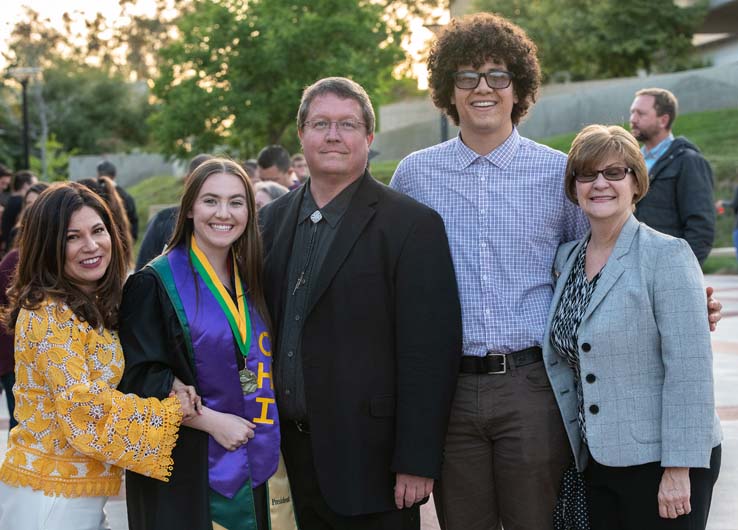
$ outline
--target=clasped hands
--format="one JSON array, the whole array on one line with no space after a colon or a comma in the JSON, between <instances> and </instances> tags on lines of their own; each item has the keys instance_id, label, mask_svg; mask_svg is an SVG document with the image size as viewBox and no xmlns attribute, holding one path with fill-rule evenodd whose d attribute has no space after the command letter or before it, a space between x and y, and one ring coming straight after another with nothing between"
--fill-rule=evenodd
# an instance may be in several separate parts
<instances>
[{"instance_id":1,"label":"clasped hands","mask_svg":"<svg viewBox=\"0 0 738 530\"><path fill-rule=\"evenodd\" d=\"M214 438L216 442L229 451L234 451L245 444L254 437L256 425L237 415L217 411L202 405L202 401L193 386L186 385L175 376L170 396L176 396L180 403L183 414L183 424L190 427L207 432Z\"/></svg>"},{"instance_id":2,"label":"clasped hands","mask_svg":"<svg viewBox=\"0 0 738 530\"><path fill-rule=\"evenodd\" d=\"M202 414L202 402L201 398L197 393L194 387L189 385L185 385L180 379L175 376L173 382L169 397L175 397L179 400L180 406L183 416L183 422Z\"/></svg>"}]
</instances>

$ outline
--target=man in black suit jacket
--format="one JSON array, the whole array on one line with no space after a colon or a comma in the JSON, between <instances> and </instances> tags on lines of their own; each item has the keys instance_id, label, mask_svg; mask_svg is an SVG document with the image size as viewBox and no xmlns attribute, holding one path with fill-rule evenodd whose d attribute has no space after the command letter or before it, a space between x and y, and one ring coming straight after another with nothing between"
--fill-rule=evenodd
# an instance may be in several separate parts
<instances>
[{"instance_id":1,"label":"man in black suit jacket","mask_svg":"<svg viewBox=\"0 0 738 530\"><path fill-rule=\"evenodd\" d=\"M457 375L461 346L461 320L455 275L443 223L438 213L374 180L366 169L374 125L374 113L364 88L345 78L326 78L305 89L298 115L298 131L311 176L304 186L266 206L261 212L265 253L265 290L276 337L274 347L277 394L282 430L282 445L301 529L370 529L419 528L418 503L428 496L440 472L443 443Z\"/></svg>"}]
</instances>

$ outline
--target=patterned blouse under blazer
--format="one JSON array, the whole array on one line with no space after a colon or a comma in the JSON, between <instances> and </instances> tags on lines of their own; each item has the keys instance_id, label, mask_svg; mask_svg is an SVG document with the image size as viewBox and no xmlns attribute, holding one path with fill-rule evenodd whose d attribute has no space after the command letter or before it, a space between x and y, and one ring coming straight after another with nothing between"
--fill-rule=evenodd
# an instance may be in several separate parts
<instances>
[{"instance_id":1,"label":"patterned blouse under blazer","mask_svg":"<svg viewBox=\"0 0 738 530\"><path fill-rule=\"evenodd\" d=\"M660 462L663 467L709 467L711 451L721 440L720 424L715 411L711 349L703 277L696 259L686 242L658 232L639 222L631 215L624 225L613 250L601 274L578 330L577 337L587 444L582 443L578 415L579 410L573 372L566 362L555 352L550 340L551 322L583 239L559 246L553 270L555 289L543 347L544 361L579 471L585 469L589 452L599 464L618 467Z\"/></svg>"},{"instance_id":2,"label":"patterned blouse under blazer","mask_svg":"<svg viewBox=\"0 0 738 530\"><path fill-rule=\"evenodd\" d=\"M12 486L29 486L46 494L72 497L116 495L120 490L122 467L166 481L171 472L171 453L176 441L182 416L178 400L173 397L161 401L123 394L115 390L123 372L124 360L117 333L102 329L95 330L86 322L82 321L64 304L46 300L37 309L20 311L15 330L16 383L14 388L16 401L15 415L20 424L11 431L8 452L0 470L0 480Z\"/></svg>"}]
</instances>

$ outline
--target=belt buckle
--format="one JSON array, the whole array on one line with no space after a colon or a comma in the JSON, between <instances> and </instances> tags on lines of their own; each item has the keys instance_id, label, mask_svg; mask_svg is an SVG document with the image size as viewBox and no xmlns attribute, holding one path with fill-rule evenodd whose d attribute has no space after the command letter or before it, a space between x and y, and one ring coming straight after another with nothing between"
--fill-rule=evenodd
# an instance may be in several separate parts
<instances>
[{"instance_id":1,"label":"belt buckle","mask_svg":"<svg viewBox=\"0 0 738 530\"><path fill-rule=\"evenodd\" d=\"M507 355L498 353L488 353L485 357L501 357L503 366L502 370L492 371L488 371L486 375L499 375L506 374L507 370Z\"/></svg>"}]
</instances>

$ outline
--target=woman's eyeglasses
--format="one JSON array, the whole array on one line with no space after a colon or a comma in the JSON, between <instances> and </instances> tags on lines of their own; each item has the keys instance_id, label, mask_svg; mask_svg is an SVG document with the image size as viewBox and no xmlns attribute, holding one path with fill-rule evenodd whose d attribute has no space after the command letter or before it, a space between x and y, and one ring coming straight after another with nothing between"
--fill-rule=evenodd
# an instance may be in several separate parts
<instances>
[{"instance_id":1,"label":"woman's eyeglasses","mask_svg":"<svg viewBox=\"0 0 738 530\"><path fill-rule=\"evenodd\" d=\"M616 181L623 180L626 175L633 172L632 168L624 167L611 167L600 170L588 171L577 173L575 170L572 174L577 182L586 183L595 181L601 173L607 181Z\"/></svg>"}]
</instances>

